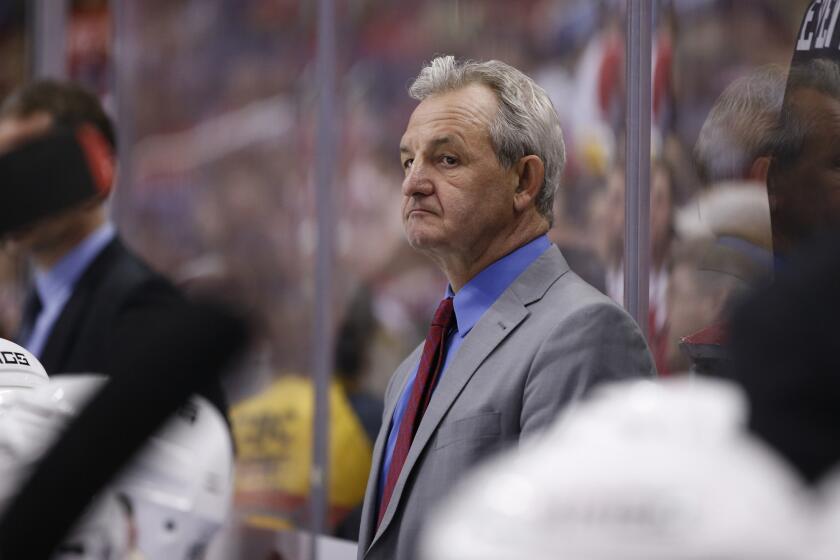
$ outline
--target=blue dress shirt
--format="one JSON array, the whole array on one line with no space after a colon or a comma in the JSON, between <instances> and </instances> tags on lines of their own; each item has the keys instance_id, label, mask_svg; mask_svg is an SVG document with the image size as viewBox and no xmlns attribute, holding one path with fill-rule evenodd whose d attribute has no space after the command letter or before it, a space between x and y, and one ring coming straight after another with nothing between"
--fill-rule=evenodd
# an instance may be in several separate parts
<instances>
[{"instance_id":1,"label":"blue dress shirt","mask_svg":"<svg viewBox=\"0 0 840 560\"><path fill-rule=\"evenodd\" d=\"M448 285L445 297L453 297L453 304L457 325L447 335L445 359L436 382L440 382L466 336L483 315L522 272L526 270L551 244L547 236L541 236L491 264L472 279L455 295ZM399 430L394 428L399 426L406 410L417 373L419 362L415 367L396 406L389 428L389 433L378 481L378 496L382 497Z\"/></svg>"},{"instance_id":2,"label":"blue dress shirt","mask_svg":"<svg viewBox=\"0 0 840 560\"><path fill-rule=\"evenodd\" d=\"M49 269L36 268L34 278L35 287L41 302L42 306L31 332L23 346L40 359L52 328L70 297L77 281L93 260L115 236L115 227L108 221L94 231Z\"/></svg>"}]
</instances>

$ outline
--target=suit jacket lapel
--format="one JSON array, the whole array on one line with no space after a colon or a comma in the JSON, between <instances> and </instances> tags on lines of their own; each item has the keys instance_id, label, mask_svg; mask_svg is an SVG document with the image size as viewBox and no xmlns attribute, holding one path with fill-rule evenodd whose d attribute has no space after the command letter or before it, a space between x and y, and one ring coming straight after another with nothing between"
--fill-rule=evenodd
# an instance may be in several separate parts
<instances>
[{"instance_id":1,"label":"suit jacket lapel","mask_svg":"<svg viewBox=\"0 0 840 560\"><path fill-rule=\"evenodd\" d=\"M420 455L427 445L444 416L469 380L484 360L528 314L524 306L518 302L513 294L506 292L472 329L445 373L434 393L413 441L382 522L371 544L371 547L387 528L391 521L402 497L406 482Z\"/></svg>"},{"instance_id":2,"label":"suit jacket lapel","mask_svg":"<svg viewBox=\"0 0 840 560\"><path fill-rule=\"evenodd\" d=\"M552 245L508 288L474 326L446 371L434 393L413 441L382 522L366 550L373 546L390 524L401 499L407 479L444 416L481 364L529 314L526 306L542 298L550 286L570 269L556 246ZM381 464L381 449L376 454L377 474ZM391 404L387 417L391 418L396 402ZM413 356L410 367L416 365L417 357ZM393 400L399 399L402 389Z\"/></svg>"},{"instance_id":3,"label":"suit jacket lapel","mask_svg":"<svg viewBox=\"0 0 840 560\"><path fill-rule=\"evenodd\" d=\"M383 419L383 427L379 433L373 449L371 469L366 489L365 504L372 504L364 512L365 516L362 520L359 535L361 548L366 548L373 538L373 532L376 527L376 512L377 508L379 477L382 465L384 451L390 430L388 429L396 407L408 381L409 376L419 361L423 346L422 342L400 366L394 374L394 384L399 387L385 404Z\"/></svg>"},{"instance_id":4,"label":"suit jacket lapel","mask_svg":"<svg viewBox=\"0 0 840 560\"><path fill-rule=\"evenodd\" d=\"M434 393L407 456L384 517L369 546L373 546L388 527L399 504L406 482L419 458L441 421L466 385L484 361L529 314L526 306L543 297L550 286L570 269L557 247L552 245L516 279L474 326L446 371ZM389 412L393 415L393 406Z\"/></svg>"},{"instance_id":5,"label":"suit jacket lapel","mask_svg":"<svg viewBox=\"0 0 840 560\"><path fill-rule=\"evenodd\" d=\"M42 364L49 375L64 373L63 369L66 362L68 353L78 333L79 324L88 305L88 294L87 290L74 289L73 293L64 306L59 316L53 325L47 338L41 358Z\"/></svg>"},{"instance_id":6,"label":"suit jacket lapel","mask_svg":"<svg viewBox=\"0 0 840 560\"><path fill-rule=\"evenodd\" d=\"M570 271L570 267L560 251L555 245L551 245L508 289L516 294L522 303L527 306L543 297L548 290L557 280Z\"/></svg>"},{"instance_id":7,"label":"suit jacket lapel","mask_svg":"<svg viewBox=\"0 0 840 560\"><path fill-rule=\"evenodd\" d=\"M105 246L101 252L93 260L77 282L70 297L53 325L46 342L40 361L49 375L69 372L63 371L74 341L78 335L85 315L90 312L91 298L107 266L119 249L119 242L116 238Z\"/></svg>"}]
</instances>

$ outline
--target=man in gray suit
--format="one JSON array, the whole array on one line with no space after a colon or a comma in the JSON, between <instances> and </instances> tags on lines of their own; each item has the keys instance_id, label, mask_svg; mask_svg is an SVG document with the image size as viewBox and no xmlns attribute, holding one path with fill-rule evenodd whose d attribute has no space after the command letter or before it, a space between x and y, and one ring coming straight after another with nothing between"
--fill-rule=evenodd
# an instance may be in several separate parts
<instances>
[{"instance_id":1,"label":"man in gray suit","mask_svg":"<svg viewBox=\"0 0 840 560\"><path fill-rule=\"evenodd\" d=\"M438 57L422 70L409 91L419 101L399 146L404 170L402 218L410 246L434 259L450 282L425 342L402 363L393 376L386 393L383 426L376 441L362 516L358 559L407 560L415 559L418 534L429 513L463 473L496 450L538 433L558 417L558 413L598 382L656 374L652 360L638 327L623 310L578 277L546 236L551 224L553 199L565 164L565 150L558 117L546 93L527 76L502 62L460 62L451 57Z\"/></svg>"}]
</instances>

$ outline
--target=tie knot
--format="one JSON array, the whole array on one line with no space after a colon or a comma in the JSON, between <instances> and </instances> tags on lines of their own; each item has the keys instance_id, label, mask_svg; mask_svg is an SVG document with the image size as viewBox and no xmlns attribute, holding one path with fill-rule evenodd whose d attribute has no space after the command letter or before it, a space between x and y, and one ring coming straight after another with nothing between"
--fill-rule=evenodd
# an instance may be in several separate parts
<instances>
[{"instance_id":1,"label":"tie knot","mask_svg":"<svg viewBox=\"0 0 840 560\"><path fill-rule=\"evenodd\" d=\"M445 327L449 327L452 321L454 315L453 300L450 296L441 301L436 311L432 321L432 326Z\"/></svg>"}]
</instances>

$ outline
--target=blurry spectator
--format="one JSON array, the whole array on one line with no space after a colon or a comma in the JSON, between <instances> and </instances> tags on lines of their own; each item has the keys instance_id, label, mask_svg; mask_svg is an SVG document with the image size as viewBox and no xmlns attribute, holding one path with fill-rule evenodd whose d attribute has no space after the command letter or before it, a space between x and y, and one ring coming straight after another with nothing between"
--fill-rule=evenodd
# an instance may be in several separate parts
<instances>
[{"instance_id":1,"label":"blurry spectator","mask_svg":"<svg viewBox=\"0 0 840 560\"><path fill-rule=\"evenodd\" d=\"M674 194L673 173L666 162L658 160L653 163L651 171L650 236L651 264L649 280L649 340L659 373L668 374L667 363L665 359L668 273L667 262L671 245L675 237L673 222L674 218ZM601 246L607 267L606 276L607 294L619 303L623 303L624 293L624 240L625 218L625 182L623 169L615 168L609 178L606 196L607 206Z\"/></svg>"},{"instance_id":2,"label":"blurry spectator","mask_svg":"<svg viewBox=\"0 0 840 560\"><path fill-rule=\"evenodd\" d=\"M269 523L273 527L306 526L312 459L313 428L315 420L313 380L295 373L277 374L267 389L236 404L231 415L238 450L237 503L242 510ZM329 390L330 408L329 478L328 491L329 508L328 527L336 536L350 540L357 540L367 472L370 467L373 444L381 423L383 408L382 400L364 391L365 378L369 368L371 347L379 326L373 314L369 289L361 288L350 302L335 338L335 376Z\"/></svg>"},{"instance_id":3,"label":"blurry spectator","mask_svg":"<svg viewBox=\"0 0 840 560\"><path fill-rule=\"evenodd\" d=\"M562 187L558 191L554 207L554 223L549 233L549 237L559 248L572 269L588 283L603 293L606 293L606 271L596 252L591 231L595 226L590 218L591 212L584 212L584 218L571 216L566 204L567 192ZM582 228L575 221L584 221ZM598 196L597 192L590 200Z\"/></svg>"},{"instance_id":4,"label":"blurry spectator","mask_svg":"<svg viewBox=\"0 0 840 560\"><path fill-rule=\"evenodd\" d=\"M696 373L709 373L708 369L715 366L709 362L717 356L719 341L711 336L723 330L721 323L733 300L744 292L767 269L762 263L758 263L742 252L708 239L696 239L680 242L675 245L672 255L667 297L668 312L667 361L668 372L676 373L688 371L691 365Z\"/></svg>"},{"instance_id":5,"label":"blurry spectator","mask_svg":"<svg viewBox=\"0 0 840 560\"><path fill-rule=\"evenodd\" d=\"M658 130L663 136L668 136L675 116L673 75L674 71L674 46L677 34L675 13L673 3L669 2L661 2L657 13L656 30L654 34L652 76L652 123L654 130Z\"/></svg>"},{"instance_id":6,"label":"blurry spectator","mask_svg":"<svg viewBox=\"0 0 840 560\"><path fill-rule=\"evenodd\" d=\"M770 222L770 212L766 190L763 185L734 182L725 182L701 193L690 203L679 210L676 217L676 227L679 237L686 239L698 238L713 239L722 244L736 248L757 262L762 264L770 270L772 263L772 240Z\"/></svg>"},{"instance_id":7,"label":"blurry spectator","mask_svg":"<svg viewBox=\"0 0 840 560\"><path fill-rule=\"evenodd\" d=\"M709 186L727 182L740 182L748 185L756 183L764 185L769 167L771 141L777 125L784 95L786 73L783 68L775 65L767 65L754 70L732 82L719 97L710 111L703 125L694 148L695 160L702 179Z\"/></svg>"},{"instance_id":8,"label":"blurry spectator","mask_svg":"<svg viewBox=\"0 0 840 560\"><path fill-rule=\"evenodd\" d=\"M179 312L184 302L178 291L124 246L108 216L106 201L112 188L115 140L113 125L94 95L72 83L41 81L22 87L5 100L0 110L0 151L13 151L33 140L46 137L60 128L70 129L79 138L86 129L85 141L81 145L91 167L91 176L99 179L102 184L71 204L37 216L37 220L11 232L10 239L29 255L34 272L34 282L28 297L17 339L38 357L49 374L93 371L109 374L126 348L142 343L144 333ZM226 407L219 380L209 380L203 393L224 412ZM50 184L49 189L67 191L73 182ZM50 161L39 163L49 167Z\"/></svg>"},{"instance_id":9,"label":"blurry spectator","mask_svg":"<svg viewBox=\"0 0 840 560\"><path fill-rule=\"evenodd\" d=\"M336 378L343 387L352 408L362 425L368 438L371 450L381 425L384 408L383 400L372 395L364 389L364 382L371 365L371 352L376 331L380 328L373 314L371 294L367 288L361 288L348 305L346 316L339 329L336 340L335 364ZM358 540L359 528L361 521L361 503L356 507L336 529L336 536L354 541Z\"/></svg>"},{"instance_id":10,"label":"blurry spectator","mask_svg":"<svg viewBox=\"0 0 840 560\"><path fill-rule=\"evenodd\" d=\"M231 410L231 418L237 451L235 504L252 521L276 529L308 525L308 500L310 496L315 418L314 387L311 379L295 374L282 374L264 391L233 406ZM336 380L329 388L330 412L329 436L328 527L331 532L362 502L368 472L371 462L372 445L360 421L356 415L341 385Z\"/></svg>"},{"instance_id":11,"label":"blurry spectator","mask_svg":"<svg viewBox=\"0 0 840 560\"><path fill-rule=\"evenodd\" d=\"M377 398L364 391L364 377L370 366L370 354L372 341L379 326L373 314L370 289L364 288L358 291L348 306L344 320L339 328L336 338L335 363L336 377L343 386L352 407L361 422L372 445L375 440L381 425L383 410L382 398Z\"/></svg>"},{"instance_id":12,"label":"blurry spectator","mask_svg":"<svg viewBox=\"0 0 840 560\"><path fill-rule=\"evenodd\" d=\"M678 230L683 238L709 240L702 255L689 256L673 269L680 272L681 286L676 286L670 300L677 309L669 310L669 352L671 359L683 369L688 365L683 359L691 356L694 371L711 374L722 367L725 359L726 329L723 303L730 296L732 277L739 278L744 288L772 268L769 206L765 186L774 136L784 93L784 71L776 66L764 66L738 79L725 89L709 113L694 149L695 159L707 187L679 212L676 221ZM712 267L702 265L705 259L720 260L729 261ZM689 291L688 276L694 276L693 290ZM679 342L685 355L676 352ZM696 308L699 313L691 314L691 308Z\"/></svg>"},{"instance_id":13,"label":"blurry spectator","mask_svg":"<svg viewBox=\"0 0 840 560\"><path fill-rule=\"evenodd\" d=\"M75 0L72 4L67 22L66 40L68 76L90 88L104 97L110 94L109 87L112 83L110 73L112 69L111 52L113 42L111 28L112 20L107 0Z\"/></svg>"},{"instance_id":14,"label":"blurry spectator","mask_svg":"<svg viewBox=\"0 0 840 560\"><path fill-rule=\"evenodd\" d=\"M672 267L672 281L679 284L669 287L668 321L669 361L674 361L678 371L684 371L687 365L683 360L689 357L692 361L691 370L701 373L716 373L725 366L727 335L727 304L717 305L731 299L728 294L735 287L747 289L763 277L771 275L773 266L769 208L765 189L757 185L751 186L732 182L719 185L704 193L678 214L678 229L689 248L680 257L676 257ZM704 249L698 255L692 247ZM724 260L713 267L709 263ZM677 352L677 344L682 350L682 356ZM714 299L707 300L710 293Z\"/></svg>"},{"instance_id":15,"label":"blurry spectator","mask_svg":"<svg viewBox=\"0 0 840 560\"><path fill-rule=\"evenodd\" d=\"M762 67L736 80L725 89L713 106L703 126L694 149L695 161L707 189L685 205L677 217L677 229L682 237L711 237L738 247L758 259L766 259L771 248L768 204L765 187L785 86L785 72L781 67L771 65Z\"/></svg>"},{"instance_id":16,"label":"blurry spectator","mask_svg":"<svg viewBox=\"0 0 840 560\"><path fill-rule=\"evenodd\" d=\"M782 64L787 66L801 14L791 14L797 4L802 5L803 0L697 1L691 0L674 2L679 30L675 43L674 71L677 114L675 122L677 133L686 146L692 147L714 101L732 80L752 68L768 64Z\"/></svg>"},{"instance_id":17,"label":"blurry spectator","mask_svg":"<svg viewBox=\"0 0 840 560\"><path fill-rule=\"evenodd\" d=\"M272 360L284 370L305 372L314 341L309 340L314 239L313 165L314 95L311 5L291 2L195 2L148 0L117 31L127 47L118 58L127 123L125 133L131 189L122 193L117 205L121 227L157 268L174 276L183 263L208 253L221 255L270 324ZM336 201L341 210L336 222L340 292L347 293L395 250L393 224L383 216L398 216L388 210L398 167L392 154L411 106L402 96L411 71L433 52L453 51L467 58L505 57L518 62L550 93L567 134L570 171L563 185L569 195L562 209L579 232L585 230L592 177L602 175L622 149L614 136L623 123L623 4L614 0L492 0L462 3L377 0L339 5L341 51L337 60L339 99L336 129L338 145ZM654 69L657 118L663 128L678 127L680 142L690 147L719 86L747 65L777 60L791 45L795 20L777 15L785 2L654 2L659 23ZM573 269L601 288L605 278L589 255L587 243L560 243ZM396 314L388 311L382 335L407 348L420 338L414 329L392 328ZM428 309L438 299L424 279L417 279L407 291L418 309ZM391 278L372 284L378 316L384 303L395 309ZM665 152L678 173L679 198L695 184L684 177L690 169ZM394 359L379 360L377 354L373 364L380 380L393 371ZM165 163L149 171L146 155L155 144ZM259 204L244 206L236 203L249 190L260 191ZM201 200L208 199L219 208L206 221ZM266 106L255 113L251 105Z\"/></svg>"}]
</instances>

